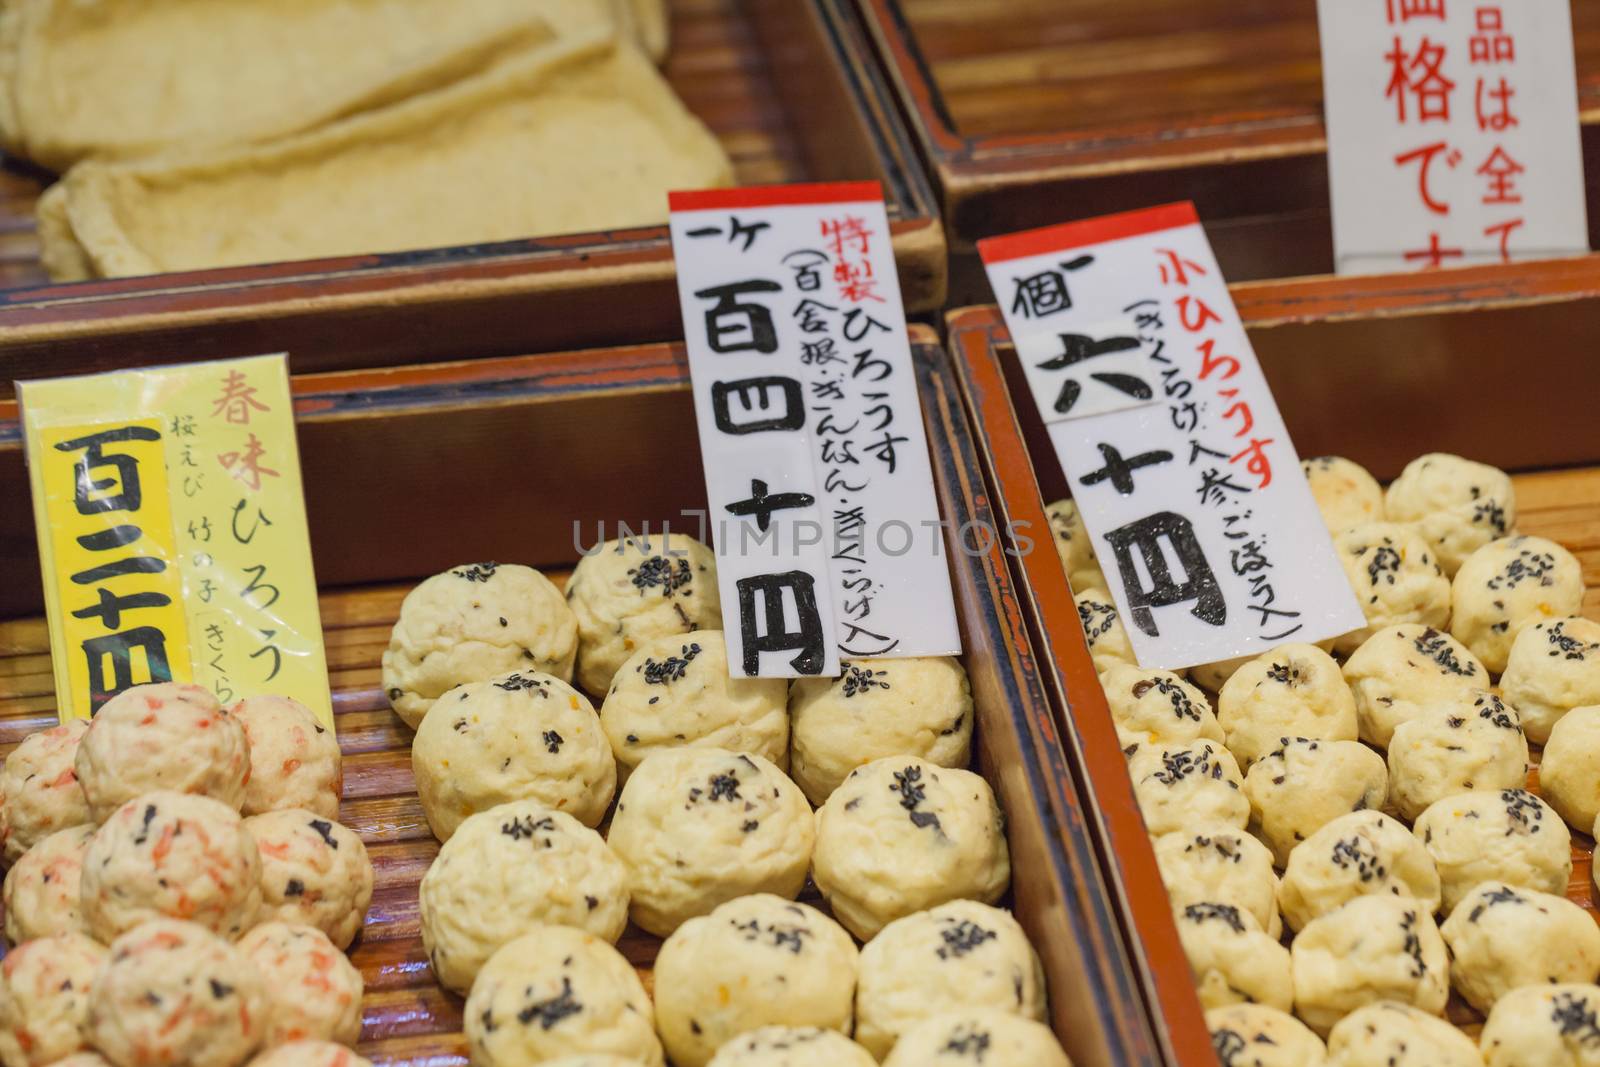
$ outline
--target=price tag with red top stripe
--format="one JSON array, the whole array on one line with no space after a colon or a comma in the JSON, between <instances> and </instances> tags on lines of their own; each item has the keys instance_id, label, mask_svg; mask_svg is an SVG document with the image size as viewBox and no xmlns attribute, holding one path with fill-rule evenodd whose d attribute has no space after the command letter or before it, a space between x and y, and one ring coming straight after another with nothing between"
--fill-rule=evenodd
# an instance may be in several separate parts
<instances>
[{"instance_id":1,"label":"price tag with red top stripe","mask_svg":"<svg viewBox=\"0 0 1600 1067\"><path fill-rule=\"evenodd\" d=\"M1037 404L1142 667L1178 668L1261 652L1286 642L1313 642L1358 628L1365 623L1302 473L1298 458L1192 205L1181 203L983 240L978 246Z\"/></svg>"},{"instance_id":2,"label":"price tag with red top stripe","mask_svg":"<svg viewBox=\"0 0 1600 1067\"><path fill-rule=\"evenodd\" d=\"M713 189L671 194L671 230L707 487L731 671L749 676L837 675L841 659L956 654L961 648L886 211L877 182Z\"/></svg>"}]
</instances>

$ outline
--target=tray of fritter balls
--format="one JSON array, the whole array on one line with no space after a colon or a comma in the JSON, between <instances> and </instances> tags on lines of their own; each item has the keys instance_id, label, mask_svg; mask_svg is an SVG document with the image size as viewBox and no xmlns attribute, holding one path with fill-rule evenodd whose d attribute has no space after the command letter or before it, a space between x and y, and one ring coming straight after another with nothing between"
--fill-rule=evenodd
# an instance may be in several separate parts
<instances>
[{"instance_id":1,"label":"tray of fritter balls","mask_svg":"<svg viewBox=\"0 0 1600 1067\"><path fill-rule=\"evenodd\" d=\"M386 578L322 595L337 732L318 730L284 700L254 697L225 709L193 686L131 689L83 724L29 731L54 715L41 621L0 622L0 723L19 744L0 773L8 836L7 923L49 907L63 930L8 927L13 959L49 964L25 996L47 998L57 1045L14 1061L40 1067L80 1047L119 1067L280 1063L279 1036L312 1039L330 1063L728 1067L1141 1064L1160 1061L1059 747L998 544L948 553L966 652L962 657L849 661L840 677L793 681L730 676L712 548L661 523L705 504L683 351L658 347L294 380L315 551L325 581ZM939 498L952 527L986 522L965 422L930 332L913 335ZM63 966L46 933L81 954L71 991L44 992ZM0 1043L22 1024L0 1004ZM641 531L617 537L601 533L600 519ZM256 814L258 792L289 809ZM553 567L508 562L517 548ZM607 424L649 432L596 435ZM76 893L58 874L83 870ZM333 500L368 521L344 522Z\"/></svg>"},{"instance_id":2,"label":"tray of fritter balls","mask_svg":"<svg viewBox=\"0 0 1600 1067\"><path fill-rule=\"evenodd\" d=\"M1591 869L1600 794L1600 532L1600 475L1594 468L1519 476L1460 455L1434 451L1412 459L1384 486L1360 463L1336 455L1306 459L1302 467L1367 625L1319 644L1286 644L1259 656L1171 671L1139 667L1074 502L1061 498L1045 508L1104 708L1081 682L1071 694L1071 714L1110 719L1218 1057L1226 1064L1449 1065L1504 1067L1590 1063L1600 1051L1600 934Z\"/></svg>"}]
</instances>

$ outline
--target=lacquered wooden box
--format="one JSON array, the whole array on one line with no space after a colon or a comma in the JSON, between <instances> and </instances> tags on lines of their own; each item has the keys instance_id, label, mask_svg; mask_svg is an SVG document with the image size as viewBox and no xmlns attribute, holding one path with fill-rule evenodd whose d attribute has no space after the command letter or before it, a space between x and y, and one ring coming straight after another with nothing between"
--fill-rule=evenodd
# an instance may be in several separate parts
<instances>
[{"instance_id":1,"label":"lacquered wooden box","mask_svg":"<svg viewBox=\"0 0 1600 1067\"><path fill-rule=\"evenodd\" d=\"M473 558L528 562L561 579L600 523L679 522L682 511L706 506L685 356L680 345L664 345L294 377L293 389L339 735L345 755L346 790L342 816L368 843L377 869L377 893L354 958L368 981L362 1051L379 1063L435 1067L465 1063L460 999L436 986L418 939L417 885L437 850L416 797L409 757L410 732L390 710L380 687L379 660L404 593L417 579ZM947 547L977 718L977 762L1005 808L1014 874L1008 901L1044 958L1055 1029L1079 1067L1122 1067L1163 1062L1051 710L1042 672L1025 631L1023 601L997 540L960 552L953 536ZM940 506L952 529L995 519L950 365L928 328L913 327L914 353ZM44 620L25 616L0 624L0 751L56 716ZM21 502L6 511L0 616L35 611L40 594L13 402L0 402L0 499ZM631 928L620 946L647 979L659 941Z\"/></svg>"},{"instance_id":2,"label":"lacquered wooden box","mask_svg":"<svg viewBox=\"0 0 1600 1067\"><path fill-rule=\"evenodd\" d=\"M49 286L39 266L32 204L49 177L13 162L0 171L0 325L0 395L9 395L11 379L286 349L298 373L674 339L680 332L670 244L666 227L558 236L497 244ZM906 306L912 312L935 311L944 304L945 242L930 188L852 6L845 0L671 0L672 46L664 71L681 98L722 140L741 184L873 179L882 182Z\"/></svg>"},{"instance_id":3,"label":"lacquered wooden box","mask_svg":"<svg viewBox=\"0 0 1600 1067\"><path fill-rule=\"evenodd\" d=\"M980 0L858 0L903 109L934 174L954 253L970 253L976 238L1183 199L1195 201L1226 275L1237 280L1320 274L1333 271L1316 0ZM1589 182L1591 248L1600 235L1600 7L1573 3L1584 149ZM970 258L953 264L952 286L959 300L987 300Z\"/></svg>"},{"instance_id":4,"label":"lacquered wooden box","mask_svg":"<svg viewBox=\"0 0 1600 1067\"><path fill-rule=\"evenodd\" d=\"M1347 455L1386 481L1424 451L1453 451L1512 471L1519 505L1518 530L1559 541L1579 558L1589 590L1583 614L1600 620L1600 430L1592 411L1600 379L1590 340L1600 321L1600 269L1590 260L1383 279L1323 279L1234 285L1233 294L1300 455ZM1057 558L1035 552L1013 561L1041 661L1047 665L1067 744L1137 955L1173 1063L1209 1067L1216 1062L1203 1033L1200 1007L1102 690L1089 657L1069 585ZM996 307L958 309L948 316L950 350L971 417L984 428L981 460L995 487L994 508L1004 521L1043 522L1045 503L1070 495ZM1590 873L1594 841L1574 831L1574 868L1567 896L1600 915ZM1451 1020L1473 1031L1481 1019L1457 998L1450 1005Z\"/></svg>"}]
</instances>

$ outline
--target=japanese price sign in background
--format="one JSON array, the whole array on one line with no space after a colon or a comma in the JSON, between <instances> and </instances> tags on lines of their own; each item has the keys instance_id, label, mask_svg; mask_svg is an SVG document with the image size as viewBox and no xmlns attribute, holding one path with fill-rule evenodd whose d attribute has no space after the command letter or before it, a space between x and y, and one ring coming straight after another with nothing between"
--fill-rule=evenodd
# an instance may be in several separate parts
<instances>
[{"instance_id":1,"label":"japanese price sign in background","mask_svg":"<svg viewBox=\"0 0 1600 1067\"><path fill-rule=\"evenodd\" d=\"M1586 253L1587 231L1571 15L1568 0L1318 0L1335 251L1340 273L1399 271Z\"/></svg>"},{"instance_id":2,"label":"japanese price sign in background","mask_svg":"<svg viewBox=\"0 0 1600 1067\"><path fill-rule=\"evenodd\" d=\"M671 230L719 573L730 670L764 676L837 675L840 658L957 654L960 643L888 224L878 184L867 182L735 189L671 194Z\"/></svg>"},{"instance_id":3,"label":"japanese price sign in background","mask_svg":"<svg viewBox=\"0 0 1600 1067\"><path fill-rule=\"evenodd\" d=\"M1365 621L1318 512L1291 442L1192 206L1185 203L979 241L979 248L1039 408L1142 667L1175 668L1262 652L1287 641L1312 642L1360 628Z\"/></svg>"},{"instance_id":4,"label":"japanese price sign in background","mask_svg":"<svg viewBox=\"0 0 1600 1067\"><path fill-rule=\"evenodd\" d=\"M88 717L117 691L151 681L194 681L207 687L224 703L263 693L289 695L309 706L330 729L333 720L285 360L281 355L19 383L60 717Z\"/></svg>"}]
</instances>

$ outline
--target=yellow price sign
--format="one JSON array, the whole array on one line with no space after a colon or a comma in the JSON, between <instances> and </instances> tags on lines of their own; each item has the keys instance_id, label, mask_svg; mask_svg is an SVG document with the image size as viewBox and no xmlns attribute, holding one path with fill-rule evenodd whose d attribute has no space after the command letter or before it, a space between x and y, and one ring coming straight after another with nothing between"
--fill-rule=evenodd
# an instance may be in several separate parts
<instances>
[{"instance_id":1,"label":"yellow price sign","mask_svg":"<svg viewBox=\"0 0 1600 1067\"><path fill-rule=\"evenodd\" d=\"M329 728L333 721L285 359L280 355L19 384L61 719L90 717L109 697L132 685L161 680L192 680L212 690L223 703L266 692L290 696L309 706Z\"/></svg>"}]
</instances>

